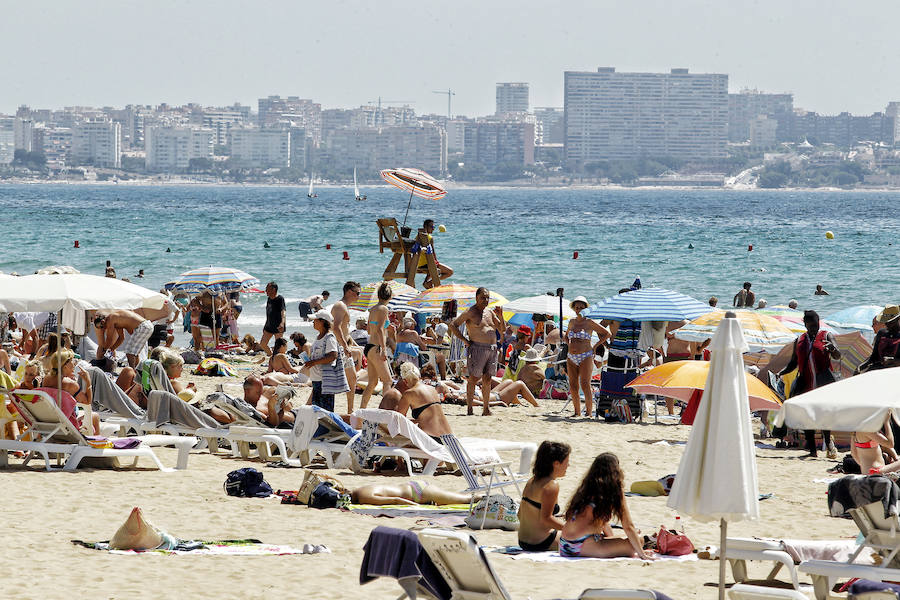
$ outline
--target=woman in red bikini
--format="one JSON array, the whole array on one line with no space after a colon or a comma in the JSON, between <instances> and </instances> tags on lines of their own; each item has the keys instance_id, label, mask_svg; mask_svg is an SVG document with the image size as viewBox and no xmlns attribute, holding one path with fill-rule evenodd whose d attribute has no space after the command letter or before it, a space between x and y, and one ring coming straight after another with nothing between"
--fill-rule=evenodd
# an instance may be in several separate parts
<instances>
[{"instance_id":1,"label":"woman in red bikini","mask_svg":"<svg viewBox=\"0 0 900 600\"><path fill-rule=\"evenodd\" d=\"M872 472L886 473L900 470L900 461L894 447L894 440L890 425L891 417L889 414L880 432L854 432L851 442L851 453L854 459L859 463L862 475ZM890 461L886 466L885 459L885 453Z\"/></svg>"}]
</instances>

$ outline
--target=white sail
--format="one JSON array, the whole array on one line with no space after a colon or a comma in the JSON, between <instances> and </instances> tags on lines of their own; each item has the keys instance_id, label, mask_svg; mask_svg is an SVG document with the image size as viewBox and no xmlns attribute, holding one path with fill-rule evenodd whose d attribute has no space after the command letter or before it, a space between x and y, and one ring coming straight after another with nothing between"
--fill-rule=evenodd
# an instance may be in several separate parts
<instances>
[{"instance_id":1,"label":"white sail","mask_svg":"<svg viewBox=\"0 0 900 600\"><path fill-rule=\"evenodd\" d=\"M314 197L314 188L313 179L313 175L311 172L310 177L309 186L308 197Z\"/></svg>"},{"instance_id":2,"label":"white sail","mask_svg":"<svg viewBox=\"0 0 900 600\"><path fill-rule=\"evenodd\" d=\"M360 197L360 193L357 182L357 176L356 167L354 167L354 183L355 197L358 198Z\"/></svg>"}]
</instances>

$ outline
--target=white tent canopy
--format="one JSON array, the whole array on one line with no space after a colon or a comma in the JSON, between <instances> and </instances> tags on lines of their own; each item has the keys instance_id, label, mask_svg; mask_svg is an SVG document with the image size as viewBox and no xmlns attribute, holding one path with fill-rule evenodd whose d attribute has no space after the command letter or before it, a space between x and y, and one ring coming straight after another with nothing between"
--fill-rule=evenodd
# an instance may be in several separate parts
<instances>
[{"instance_id":1,"label":"white tent canopy","mask_svg":"<svg viewBox=\"0 0 900 600\"><path fill-rule=\"evenodd\" d=\"M786 424L795 429L816 429L836 431L879 432L891 411L900 418L900 367L872 371L817 388L786 400L776 417L776 425Z\"/></svg>"},{"instance_id":2,"label":"white tent canopy","mask_svg":"<svg viewBox=\"0 0 900 600\"><path fill-rule=\"evenodd\" d=\"M550 296L545 294L542 295L520 298L503 305L503 310L507 312L531 314L543 314L558 315L560 301L558 296ZM569 300L563 298L563 317L567 319L575 317L575 313L569 306Z\"/></svg>"},{"instance_id":3,"label":"white tent canopy","mask_svg":"<svg viewBox=\"0 0 900 600\"><path fill-rule=\"evenodd\" d=\"M4 277L0 286L0 312L62 312L62 325L81 335L86 329L84 315L86 310L111 309L162 308L166 299L164 295L134 284L116 279L85 274L63 274L41 275L36 274L22 277Z\"/></svg>"}]
</instances>

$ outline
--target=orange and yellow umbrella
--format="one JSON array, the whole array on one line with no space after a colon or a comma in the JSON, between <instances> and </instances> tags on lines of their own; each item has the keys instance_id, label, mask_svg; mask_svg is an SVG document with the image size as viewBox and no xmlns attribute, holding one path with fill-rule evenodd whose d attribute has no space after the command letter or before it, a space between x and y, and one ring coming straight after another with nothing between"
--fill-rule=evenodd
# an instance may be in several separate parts
<instances>
[{"instance_id":1,"label":"orange and yellow umbrella","mask_svg":"<svg viewBox=\"0 0 900 600\"><path fill-rule=\"evenodd\" d=\"M637 377L626 386L632 388L638 393L658 395L682 400L688 402L695 391L705 389L709 368L711 363L707 361L694 361L686 360L669 362L654 368ZM779 397L757 378L745 372L751 411L778 410L781 405Z\"/></svg>"},{"instance_id":2,"label":"orange and yellow umbrella","mask_svg":"<svg viewBox=\"0 0 900 600\"><path fill-rule=\"evenodd\" d=\"M794 341L796 336L787 326L771 316L752 310L735 310L734 312L743 331L744 337L751 352L776 352L786 344ZM673 331L674 337L687 341L701 342L711 338L726 314L723 310L706 314L691 321L682 327Z\"/></svg>"}]
</instances>

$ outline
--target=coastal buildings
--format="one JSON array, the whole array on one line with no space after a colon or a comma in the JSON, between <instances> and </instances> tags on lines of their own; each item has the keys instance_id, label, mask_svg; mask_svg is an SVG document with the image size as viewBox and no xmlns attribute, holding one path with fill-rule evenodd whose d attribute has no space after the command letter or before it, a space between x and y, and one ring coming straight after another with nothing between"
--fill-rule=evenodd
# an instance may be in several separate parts
<instances>
[{"instance_id":1,"label":"coastal buildings","mask_svg":"<svg viewBox=\"0 0 900 600\"><path fill-rule=\"evenodd\" d=\"M564 79L565 115L565 164L571 170L580 171L587 162L667 156L688 160L716 160L724 157L727 137L728 102L728 76L724 74L690 74L687 69L672 69L670 73L621 73L610 67L601 67L595 72L566 71Z\"/></svg>"},{"instance_id":2,"label":"coastal buildings","mask_svg":"<svg viewBox=\"0 0 900 600\"><path fill-rule=\"evenodd\" d=\"M75 165L89 165L108 168L119 168L121 164L121 124L106 118L92 118L75 125L72 130L72 137L71 160Z\"/></svg>"},{"instance_id":3,"label":"coastal buildings","mask_svg":"<svg viewBox=\"0 0 900 600\"><path fill-rule=\"evenodd\" d=\"M290 131L286 129L233 128L231 132L231 158L236 165L246 168L285 168L290 166Z\"/></svg>"},{"instance_id":4,"label":"coastal buildings","mask_svg":"<svg viewBox=\"0 0 900 600\"><path fill-rule=\"evenodd\" d=\"M212 129L202 129L189 127L163 126L155 126L147 128L145 137L146 165L147 170L155 172L172 172L183 171L189 168L192 160L202 158L212 159L215 133Z\"/></svg>"},{"instance_id":5,"label":"coastal buildings","mask_svg":"<svg viewBox=\"0 0 900 600\"><path fill-rule=\"evenodd\" d=\"M14 160L15 148L15 140L14 117L4 117L0 116L0 165L8 165Z\"/></svg>"},{"instance_id":6,"label":"coastal buildings","mask_svg":"<svg viewBox=\"0 0 900 600\"><path fill-rule=\"evenodd\" d=\"M464 160L466 164L478 163L489 169L502 165L521 166L534 164L534 150L535 146L534 123L523 121L516 122L483 120L466 123L464 133Z\"/></svg>"},{"instance_id":7,"label":"coastal buildings","mask_svg":"<svg viewBox=\"0 0 900 600\"><path fill-rule=\"evenodd\" d=\"M538 127L536 131L536 143L541 144L560 144L564 143L565 131L565 114L563 108L550 107L534 108L534 113Z\"/></svg>"},{"instance_id":8,"label":"coastal buildings","mask_svg":"<svg viewBox=\"0 0 900 600\"><path fill-rule=\"evenodd\" d=\"M318 149L318 161L321 171L331 172L345 176L351 175L355 166L361 172L372 174L379 170L404 165L414 165L438 177L446 171L447 159L447 137L444 129L432 124L420 125L377 128L343 128L330 131Z\"/></svg>"},{"instance_id":9,"label":"coastal buildings","mask_svg":"<svg viewBox=\"0 0 900 600\"><path fill-rule=\"evenodd\" d=\"M495 114L499 116L509 113L528 112L529 108L529 84L521 82L496 83L496 107Z\"/></svg>"},{"instance_id":10,"label":"coastal buildings","mask_svg":"<svg viewBox=\"0 0 900 600\"><path fill-rule=\"evenodd\" d=\"M754 90L743 90L739 93L728 94L728 142L745 142L751 139L751 124L761 115L776 122L776 142L793 141L793 95L765 93Z\"/></svg>"},{"instance_id":11,"label":"coastal buildings","mask_svg":"<svg viewBox=\"0 0 900 600\"><path fill-rule=\"evenodd\" d=\"M750 123L749 133L750 147L754 149L765 149L775 146L777 139L778 122L777 120L761 114L754 118Z\"/></svg>"},{"instance_id":12,"label":"coastal buildings","mask_svg":"<svg viewBox=\"0 0 900 600\"><path fill-rule=\"evenodd\" d=\"M320 139L322 126L322 110L321 105L309 99L303 99L296 96L289 96L285 98L276 95L258 99L258 108L257 123L260 128L273 126L280 122L287 122L306 129L317 143Z\"/></svg>"}]
</instances>

